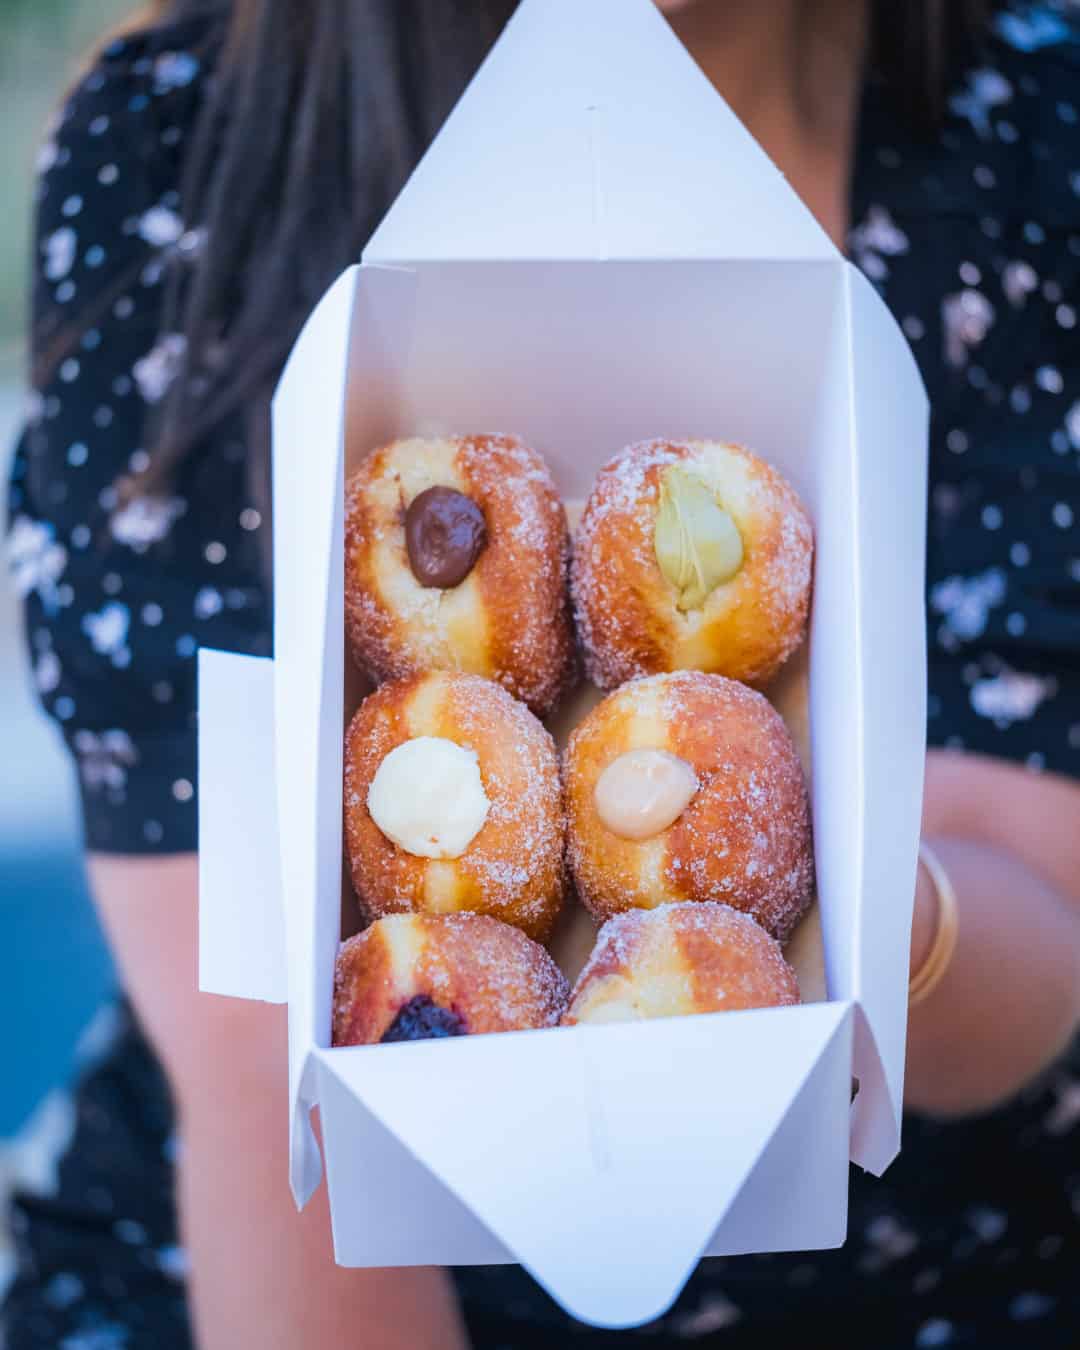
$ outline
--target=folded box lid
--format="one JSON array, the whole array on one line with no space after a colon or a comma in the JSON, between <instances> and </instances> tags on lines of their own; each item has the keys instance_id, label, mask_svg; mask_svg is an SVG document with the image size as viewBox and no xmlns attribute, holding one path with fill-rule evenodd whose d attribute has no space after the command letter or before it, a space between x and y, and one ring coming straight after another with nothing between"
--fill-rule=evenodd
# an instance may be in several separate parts
<instances>
[{"instance_id":1,"label":"folded box lid","mask_svg":"<svg viewBox=\"0 0 1080 1350\"><path fill-rule=\"evenodd\" d=\"M363 261L391 265L434 261L615 258L837 260L838 251L771 161L722 100L650 0L525 0L369 243Z\"/></svg>"},{"instance_id":2,"label":"folded box lid","mask_svg":"<svg viewBox=\"0 0 1080 1350\"><path fill-rule=\"evenodd\" d=\"M812 1178L809 1195L834 1244L843 1239L843 1216L831 1212L845 1197L846 1150L843 1127L849 1078L851 1005L832 1003L714 1015L318 1052L337 1258L366 1266L385 1259L384 1230L398 1227L400 1216L368 1164L384 1129L442 1186L421 1193L435 1228L453 1230L455 1261L499 1259L497 1243L483 1241L486 1229L576 1317L602 1326L630 1326L657 1317L675 1298L755 1165L771 1145L782 1152L772 1160L782 1176ZM819 1133L804 1118L797 1132L780 1138L786 1117L806 1086L828 1129ZM419 1260L448 1259L424 1212ZM786 1197L757 1194L756 1207L783 1209ZM464 1207L457 1217L448 1208L455 1196Z\"/></svg>"}]
</instances>

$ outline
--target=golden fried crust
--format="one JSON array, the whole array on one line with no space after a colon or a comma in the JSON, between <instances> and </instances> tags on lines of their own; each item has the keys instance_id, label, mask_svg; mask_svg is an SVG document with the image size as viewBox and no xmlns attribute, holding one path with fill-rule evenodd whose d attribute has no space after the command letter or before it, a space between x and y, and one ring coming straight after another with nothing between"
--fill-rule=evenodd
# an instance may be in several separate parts
<instances>
[{"instance_id":1,"label":"golden fried crust","mask_svg":"<svg viewBox=\"0 0 1080 1350\"><path fill-rule=\"evenodd\" d=\"M719 901L751 914L771 935L785 941L810 903L813 874L808 798L798 756L783 721L761 694L723 677L695 672L679 672L632 682L605 698L571 736L566 757L569 859L579 897L600 920L630 908L648 909L680 900ZM643 748L666 750L690 764L700 787L681 817L657 836L641 841L620 838L603 824L595 808L595 784L606 767L627 750Z\"/></svg>"},{"instance_id":2,"label":"golden fried crust","mask_svg":"<svg viewBox=\"0 0 1080 1350\"><path fill-rule=\"evenodd\" d=\"M543 717L573 679L575 652L568 593L569 539L565 511L544 461L513 435L399 440L370 454L346 485L346 630L355 659L376 683L432 669L460 670L494 679ZM473 499L484 512L488 539L470 575L459 585L445 591L422 586L410 571L403 522L409 503L424 490L436 485L453 488Z\"/></svg>"},{"instance_id":3,"label":"golden fried crust","mask_svg":"<svg viewBox=\"0 0 1080 1350\"><path fill-rule=\"evenodd\" d=\"M568 990L565 979L545 950L516 929L485 916L464 914L444 916L415 915L386 917L341 945L336 965L332 1044L339 1046L377 1043L384 1037L403 1008L415 998L427 999L459 1018L463 1034L481 1034L556 1026L567 1004Z\"/></svg>"},{"instance_id":4,"label":"golden fried crust","mask_svg":"<svg viewBox=\"0 0 1080 1350\"><path fill-rule=\"evenodd\" d=\"M589 678L606 690L639 676L680 669L699 669L753 684L766 684L803 640L809 607L813 544L810 520L793 488L776 470L743 447L710 441L649 441L630 447L602 467L586 506L575 544L572 580L575 613ZM654 531L662 475L671 464L682 461L692 465L706 480L739 529L744 549L743 565L734 578L711 592L702 610L679 613L675 589L664 579L655 556Z\"/></svg>"},{"instance_id":5,"label":"golden fried crust","mask_svg":"<svg viewBox=\"0 0 1080 1350\"><path fill-rule=\"evenodd\" d=\"M800 997L796 974L784 959L779 944L752 919L725 905L708 902L667 905L648 911L627 911L604 924L595 948L574 989L564 1025L637 1019L798 1004Z\"/></svg>"},{"instance_id":6,"label":"golden fried crust","mask_svg":"<svg viewBox=\"0 0 1080 1350\"><path fill-rule=\"evenodd\" d=\"M449 913L464 911L484 913L514 925L540 941L549 937L562 904L564 889L564 817L558 759L552 738L527 708L499 686L475 676L436 671L384 685L362 704L348 729L345 752L345 840L355 892L367 917L406 912ZM487 820L464 854L456 859L437 860L411 855L382 833L367 809L367 791L383 759L393 748L417 736L441 736L476 752L484 790L491 804Z\"/></svg>"}]
</instances>

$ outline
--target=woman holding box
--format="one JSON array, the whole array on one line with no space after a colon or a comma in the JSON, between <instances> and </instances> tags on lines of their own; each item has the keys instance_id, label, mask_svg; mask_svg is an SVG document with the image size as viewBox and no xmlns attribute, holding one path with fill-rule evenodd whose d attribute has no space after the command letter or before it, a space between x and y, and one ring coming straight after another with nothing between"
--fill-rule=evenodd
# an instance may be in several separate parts
<instances>
[{"instance_id":1,"label":"woman holding box","mask_svg":"<svg viewBox=\"0 0 1080 1350\"><path fill-rule=\"evenodd\" d=\"M517 1273L466 1271L457 1284L440 1271L352 1271L333 1266L323 1193L297 1218L287 1190L284 1010L196 995L194 651L201 644L265 654L270 648L266 399L305 314L361 247L513 7L511 1L162 0L101 52L68 99L42 151L34 299L33 406L13 472L11 535L38 686L80 766L90 878L135 1010L165 1077L131 1021L80 1089L81 1114L54 1196L19 1200L20 1269L6 1309L9 1347L278 1346L604 1345L625 1339L574 1328ZM879 287L911 341L933 401L929 548L930 712L923 853L915 909L904 1153L881 1182L854 1177L849 1242L840 1252L708 1262L649 1342L757 1346L773 1335L840 1347L1067 1345L1080 1327L1077 1298L1080 948L1080 520L1075 520L1080 442L1080 159L1076 158L1080 32L1065 3L1017 7L852 0L658 0L692 53L831 235ZM175 1177L194 1333L182 1315L168 1145L170 1094L181 1130Z\"/></svg>"}]
</instances>

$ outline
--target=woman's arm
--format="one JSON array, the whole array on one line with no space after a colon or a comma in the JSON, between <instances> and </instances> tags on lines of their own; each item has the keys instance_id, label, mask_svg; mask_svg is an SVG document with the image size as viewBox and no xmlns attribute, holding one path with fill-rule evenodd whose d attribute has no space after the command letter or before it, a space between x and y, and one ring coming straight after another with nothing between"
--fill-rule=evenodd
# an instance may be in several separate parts
<instances>
[{"instance_id":1,"label":"woman's arm","mask_svg":"<svg viewBox=\"0 0 1080 1350\"><path fill-rule=\"evenodd\" d=\"M1009 1098L1064 1049L1080 1023L1080 785L977 755L935 751L928 756L922 832L940 858L957 893L960 941L942 983L909 1016L905 1101L910 1108L949 1116L986 1110ZM912 971L918 969L933 939L937 901L925 868L919 871L912 941Z\"/></svg>"},{"instance_id":2,"label":"woman's arm","mask_svg":"<svg viewBox=\"0 0 1080 1350\"><path fill-rule=\"evenodd\" d=\"M448 1277L435 1269L348 1271L333 1263L325 1185L298 1216L289 1193L286 1023L285 1009L197 993L197 862L191 855L144 859L99 856L89 859L92 885L124 982L169 1077L182 1133L178 1185L182 1235L191 1259L191 1304L200 1350L297 1350L301 1345L316 1350L462 1350L465 1337Z\"/></svg>"}]
</instances>

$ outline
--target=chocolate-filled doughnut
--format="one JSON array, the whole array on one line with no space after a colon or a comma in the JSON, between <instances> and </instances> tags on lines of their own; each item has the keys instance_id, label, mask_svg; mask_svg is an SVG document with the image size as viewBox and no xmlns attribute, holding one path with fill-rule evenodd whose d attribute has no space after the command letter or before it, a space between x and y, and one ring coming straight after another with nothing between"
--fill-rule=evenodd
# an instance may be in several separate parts
<instances>
[{"instance_id":1,"label":"chocolate-filled doughnut","mask_svg":"<svg viewBox=\"0 0 1080 1350\"><path fill-rule=\"evenodd\" d=\"M568 593L569 540L565 512L549 471L540 456L517 437L500 435L400 439L371 453L346 485L345 596L347 634L355 661L375 683L436 669L459 670L495 680L544 717L573 678L575 654Z\"/></svg>"}]
</instances>

